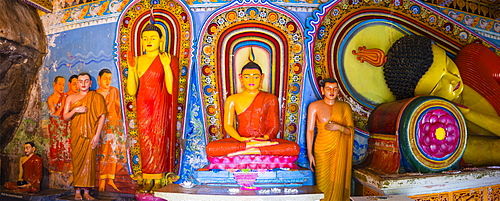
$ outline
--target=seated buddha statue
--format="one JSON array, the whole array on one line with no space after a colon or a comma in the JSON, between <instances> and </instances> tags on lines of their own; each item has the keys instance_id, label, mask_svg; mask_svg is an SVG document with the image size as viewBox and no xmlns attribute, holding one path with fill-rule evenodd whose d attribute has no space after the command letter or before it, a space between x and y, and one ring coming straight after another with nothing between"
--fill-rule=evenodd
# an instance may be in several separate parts
<instances>
[{"instance_id":1,"label":"seated buddha statue","mask_svg":"<svg viewBox=\"0 0 500 201\"><path fill-rule=\"evenodd\" d=\"M384 66L384 76L388 86L397 99L404 99L419 95L431 95L441 97L456 103L467 121L468 133L467 146L463 158L466 163L477 166L484 165L500 165L500 152L494 151L500 144L500 91L500 59L497 55L482 44L474 43L465 46L459 53L454 62L448 57L443 49L432 43L431 39L421 36L412 35L401 38L392 45L387 54L387 60Z\"/></svg>"},{"instance_id":2,"label":"seated buddha statue","mask_svg":"<svg viewBox=\"0 0 500 201\"><path fill-rule=\"evenodd\" d=\"M206 152L209 157L225 156L252 155L298 156L300 149L298 144L294 142L277 138L280 126L279 115L279 106L277 96L260 90L264 75L259 65L251 61L243 67L239 76L240 81L244 88L244 91L230 96L226 99L224 109L224 130L229 134L230 138L223 139L214 141L207 144Z\"/></svg>"}]
</instances>

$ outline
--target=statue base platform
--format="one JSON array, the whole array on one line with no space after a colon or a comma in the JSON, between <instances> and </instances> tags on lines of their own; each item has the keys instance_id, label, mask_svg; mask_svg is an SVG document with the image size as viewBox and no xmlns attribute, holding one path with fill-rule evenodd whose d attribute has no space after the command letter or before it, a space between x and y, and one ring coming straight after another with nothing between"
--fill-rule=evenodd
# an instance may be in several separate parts
<instances>
[{"instance_id":1,"label":"statue base platform","mask_svg":"<svg viewBox=\"0 0 500 201\"><path fill-rule=\"evenodd\" d=\"M310 201L323 199L324 197L323 193L315 186L304 186L293 188L281 187L283 188L262 188L259 190L242 190L238 187L212 186L202 185L198 185L191 188L184 188L177 184L170 184L155 192L154 196L170 201L197 201L201 200L206 201L228 201L241 200L250 201L254 200L263 201L299 201L310 200Z\"/></svg>"},{"instance_id":2,"label":"statue base platform","mask_svg":"<svg viewBox=\"0 0 500 201\"><path fill-rule=\"evenodd\" d=\"M259 187L294 187L307 186L314 185L314 175L310 169L292 169L288 170L278 169L273 170L258 170L254 173L259 174L252 185L252 186ZM201 184L209 186L215 186L238 187L242 186L238 182L234 175L240 173L238 172L227 170L214 170L203 169L194 172L194 176Z\"/></svg>"},{"instance_id":3,"label":"statue base platform","mask_svg":"<svg viewBox=\"0 0 500 201\"><path fill-rule=\"evenodd\" d=\"M23 193L17 192L13 190L8 190L2 187L0 190L0 200L7 200L10 198L16 199L20 199L34 201L55 200L60 197L68 195L71 193L69 190L55 189L44 189L37 193Z\"/></svg>"},{"instance_id":4,"label":"statue base platform","mask_svg":"<svg viewBox=\"0 0 500 201\"><path fill-rule=\"evenodd\" d=\"M365 197L360 196L356 196L350 197L350 200L353 201L414 201L414 200L404 195L388 195L386 196L363 196Z\"/></svg>"},{"instance_id":5,"label":"statue base platform","mask_svg":"<svg viewBox=\"0 0 500 201\"><path fill-rule=\"evenodd\" d=\"M405 195L412 199L423 200L466 200L469 198L476 198L479 200L492 200L500 198L500 169L494 166L489 168L467 168L460 171L456 170L452 171L447 171L440 173L417 173L395 174L386 174L367 168L363 168L355 169L353 175L356 183L355 186L356 191L363 190L356 193L365 196Z\"/></svg>"},{"instance_id":6,"label":"statue base platform","mask_svg":"<svg viewBox=\"0 0 500 201\"><path fill-rule=\"evenodd\" d=\"M100 192L96 190L91 190L89 194L95 198L95 200L93 201L135 201L135 194L119 193L115 192L103 191L105 192ZM61 197L57 198L56 201L71 201L75 200L74 197L75 196L74 191L71 191L71 194Z\"/></svg>"}]
</instances>

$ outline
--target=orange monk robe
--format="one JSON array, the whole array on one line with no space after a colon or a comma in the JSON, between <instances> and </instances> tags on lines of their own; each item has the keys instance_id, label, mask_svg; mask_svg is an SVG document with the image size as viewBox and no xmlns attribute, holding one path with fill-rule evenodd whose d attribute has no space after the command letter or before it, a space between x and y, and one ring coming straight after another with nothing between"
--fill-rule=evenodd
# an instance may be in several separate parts
<instances>
[{"instance_id":1,"label":"orange monk robe","mask_svg":"<svg viewBox=\"0 0 500 201\"><path fill-rule=\"evenodd\" d=\"M23 174L22 179L27 182L31 184L31 186L26 188L18 188L17 186L17 182L6 182L4 185L7 189L12 190L16 190L20 192L36 193L36 192L40 191L40 184L42 180L43 172L42 173L43 163L43 159L39 156L35 154L34 153L31 157L22 164Z\"/></svg>"},{"instance_id":2,"label":"orange monk robe","mask_svg":"<svg viewBox=\"0 0 500 201\"><path fill-rule=\"evenodd\" d=\"M261 91L254 99L250 106L243 112L237 116L238 128L237 127L238 134L243 137L264 137L264 135L269 135L270 141L279 142L279 144L265 147L259 147L260 151L262 155L271 155L294 156L299 154L300 149L297 143L282 139L277 138L280 127L278 109L278 100L275 95ZM241 142L232 137L219 140L208 143L206 150L208 156L226 156L230 153L232 153L246 149L246 142Z\"/></svg>"},{"instance_id":3,"label":"orange monk robe","mask_svg":"<svg viewBox=\"0 0 500 201\"><path fill-rule=\"evenodd\" d=\"M165 79L164 68L158 55L145 73L139 79L139 87L137 95L137 110L138 132L140 145L141 167L143 173L152 174L156 174L170 172L174 171L176 133L177 96L178 84L178 61L176 57L172 56L170 66L172 70L173 78L172 94L168 94L165 84Z\"/></svg>"},{"instance_id":4,"label":"orange monk robe","mask_svg":"<svg viewBox=\"0 0 500 201\"><path fill-rule=\"evenodd\" d=\"M314 145L314 156L316 164L315 168L316 182L319 189L325 193L325 201L334 201L349 200L350 193L352 162L352 154L354 135L354 126L351 107L347 103L337 100L333 106L332 114L329 121L333 121L349 128L351 132L351 135L344 134L339 131L333 131L325 130L324 127L329 122L321 123L316 121L317 133Z\"/></svg>"},{"instance_id":5,"label":"orange monk robe","mask_svg":"<svg viewBox=\"0 0 500 201\"><path fill-rule=\"evenodd\" d=\"M121 114L120 115L119 93L118 88L110 86L109 91L105 99L108 113L106 117L106 121L103 127L102 131L102 141L99 152L99 170L100 178L103 179L109 178L110 179L115 179L115 175L117 170L117 163L120 158L125 158L125 150L122 121ZM99 89L97 91L102 94L104 92L100 92Z\"/></svg>"},{"instance_id":6,"label":"orange monk robe","mask_svg":"<svg viewBox=\"0 0 500 201\"><path fill-rule=\"evenodd\" d=\"M71 105L69 110L73 110L75 107L86 106L88 110L86 113L76 113L71 120L71 142L73 170L73 187L95 187L96 169L97 148L93 150L91 145L92 139L96 133L100 116L107 113L105 101L102 95L94 91L89 91L85 97Z\"/></svg>"}]
</instances>

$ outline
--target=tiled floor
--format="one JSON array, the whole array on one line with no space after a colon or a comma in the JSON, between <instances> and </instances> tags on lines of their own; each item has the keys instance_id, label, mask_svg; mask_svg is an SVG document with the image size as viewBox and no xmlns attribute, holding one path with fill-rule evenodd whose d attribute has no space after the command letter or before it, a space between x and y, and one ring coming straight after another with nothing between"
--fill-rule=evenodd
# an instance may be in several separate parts
<instances>
[{"instance_id":1,"label":"tiled floor","mask_svg":"<svg viewBox=\"0 0 500 201\"><path fill-rule=\"evenodd\" d=\"M74 200L74 192L67 191L58 189L46 189L37 194L21 194L6 190L2 188L0 196L0 201L13 201L30 200L53 201L57 201ZM98 201L135 201L135 195L131 194L116 193L108 192L103 192L91 191L91 195Z\"/></svg>"}]
</instances>

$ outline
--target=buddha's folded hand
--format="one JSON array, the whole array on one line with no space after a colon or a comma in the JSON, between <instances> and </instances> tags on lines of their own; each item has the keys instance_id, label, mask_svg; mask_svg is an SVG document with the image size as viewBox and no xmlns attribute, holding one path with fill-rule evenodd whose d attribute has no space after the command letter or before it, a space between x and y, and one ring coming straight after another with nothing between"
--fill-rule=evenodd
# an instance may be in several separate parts
<instances>
[{"instance_id":1,"label":"buddha's folded hand","mask_svg":"<svg viewBox=\"0 0 500 201\"><path fill-rule=\"evenodd\" d=\"M246 147L247 149L250 148L262 147L276 145L280 143L278 142L267 141L257 140L253 140L249 142L247 142Z\"/></svg>"}]
</instances>

